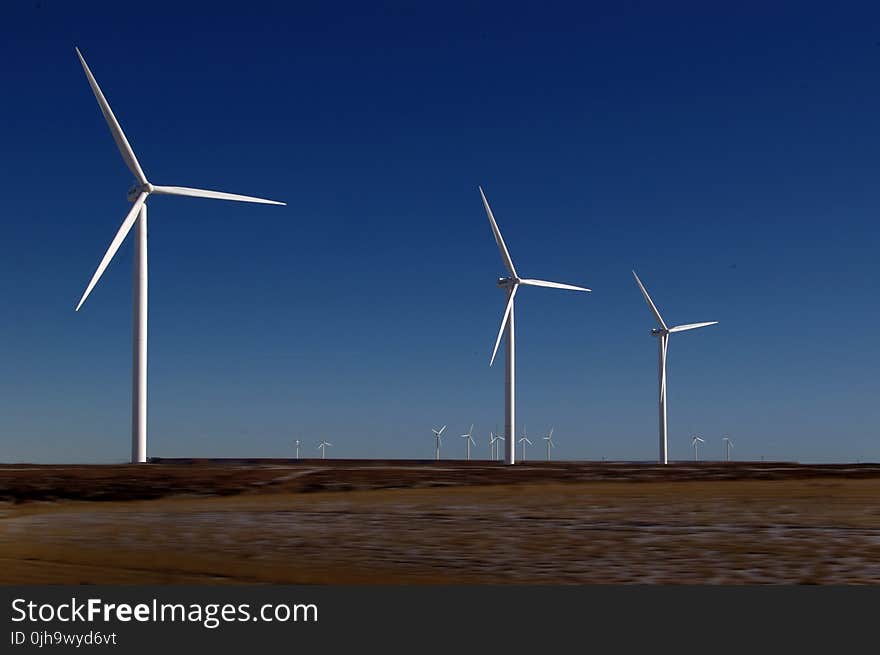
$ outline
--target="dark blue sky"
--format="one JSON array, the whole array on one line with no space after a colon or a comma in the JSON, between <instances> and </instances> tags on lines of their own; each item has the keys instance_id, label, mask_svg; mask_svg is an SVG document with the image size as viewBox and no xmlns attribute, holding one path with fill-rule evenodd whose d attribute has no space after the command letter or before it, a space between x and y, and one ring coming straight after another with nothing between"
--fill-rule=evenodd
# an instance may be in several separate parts
<instances>
[{"instance_id":1,"label":"dark blue sky","mask_svg":"<svg viewBox=\"0 0 880 655\"><path fill-rule=\"evenodd\" d=\"M487 367L504 302L494 280L504 271L476 190L482 183L521 275L588 285L593 294L524 288L517 301L518 419L537 438L555 424L560 458L650 459L656 457L656 342L648 334L654 323L629 272L636 268L669 323L719 320L721 325L671 338L669 358L670 458L691 457L690 434L703 434L706 456L720 457L724 432L734 438L736 456L830 461L880 459L876 265L880 234L880 10L868 4L742 3L722 11L712 3L540 3L527 10L483 3L426 7L251 3L233 12L218 4L7 2L0 9L0 136L0 293L0 461L124 461L130 452L131 246L129 238L80 313L72 309L126 212L130 175L119 156L73 51L79 45L153 183L198 186L286 200L287 208L165 197L150 201L150 456L290 455L292 439L333 441L332 456L431 457L431 425L450 424L443 455L464 455L461 433L474 422L481 456L490 430L503 422L503 362Z\"/></svg>"}]
</instances>

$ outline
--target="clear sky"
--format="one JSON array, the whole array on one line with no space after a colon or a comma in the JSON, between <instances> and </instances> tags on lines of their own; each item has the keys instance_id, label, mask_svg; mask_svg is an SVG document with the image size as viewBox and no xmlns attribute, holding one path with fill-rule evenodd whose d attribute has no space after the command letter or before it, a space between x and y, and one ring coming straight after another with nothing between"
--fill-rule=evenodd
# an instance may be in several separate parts
<instances>
[{"instance_id":1,"label":"clear sky","mask_svg":"<svg viewBox=\"0 0 880 655\"><path fill-rule=\"evenodd\" d=\"M150 200L149 456L287 456L297 436L311 455L321 437L334 443L327 455L342 457L432 457L431 426L449 425L442 455L463 457L462 433L474 422L478 455L488 454L488 431L503 423L503 359L487 367L505 298L494 282L504 271L477 191L483 185L520 274L588 286L592 295L524 287L517 297L518 422L536 442L527 457L542 457L538 438L555 425L559 459L653 459L657 452L657 361L654 322L629 272L635 267L669 323L720 320L717 326L671 337L669 354L669 446L671 459L691 458L690 435L703 435L705 456L720 457L725 432L733 437L736 457L811 461L880 460L877 254L880 246L880 11L875 3L744 2L721 10L713 3L535 3L529 10L485 3L353 3L240 3L235 11L218 4L5 2L0 9L0 222L0 461L125 462L130 452L132 238L128 239L79 314L73 308L127 210L130 179L74 54L79 45L153 183L204 187L285 200L287 208L161 196Z\"/></svg>"}]
</instances>

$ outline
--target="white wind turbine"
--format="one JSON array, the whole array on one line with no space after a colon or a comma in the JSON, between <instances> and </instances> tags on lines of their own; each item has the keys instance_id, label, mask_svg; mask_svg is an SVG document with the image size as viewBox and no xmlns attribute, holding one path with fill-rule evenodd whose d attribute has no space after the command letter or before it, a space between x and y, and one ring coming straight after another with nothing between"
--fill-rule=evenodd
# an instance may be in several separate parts
<instances>
[{"instance_id":1,"label":"white wind turbine","mask_svg":"<svg viewBox=\"0 0 880 655\"><path fill-rule=\"evenodd\" d=\"M507 291L507 300L500 327L490 362L491 367L506 329L506 367L505 390L505 435L509 437L506 441L505 454L505 462L510 465L515 463L515 342L514 315L514 299L520 285L555 288L587 292L591 289L571 285L534 279L523 279L518 276L509 253L482 188L478 187L498 247L509 276L497 280L498 286Z\"/></svg>"},{"instance_id":2,"label":"white wind turbine","mask_svg":"<svg viewBox=\"0 0 880 655\"><path fill-rule=\"evenodd\" d=\"M704 443L704 440L700 437L695 435L692 439L692 445L694 449L694 462L698 461L698 447L699 443Z\"/></svg>"},{"instance_id":3,"label":"white wind turbine","mask_svg":"<svg viewBox=\"0 0 880 655\"><path fill-rule=\"evenodd\" d=\"M253 197L200 189L172 186L155 186L149 182L115 116L78 48L75 49L89 83L124 161L136 179L135 185L129 190L128 198L133 204L105 253L76 307L79 310L99 280L123 241L137 222L134 264L133 344L132 452L131 461L137 463L146 461L147 421L147 311L148 301L147 226L147 214L146 199L151 194L159 194L221 199L267 204L284 205L280 202Z\"/></svg>"},{"instance_id":4,"label":"white wind turbine","mask_svg":"<svg viewBox=\"0 0 880 655\"><path fill-rule=\"evenodd\" d=\"M525 461L525 452L526 444L532 445L532 442L527 438L525 426L524 424L524 429L522 437L518 440L521 445L521 461Z\"/></svg>"},{"instance_id":5,"label":"white wind turbine","mask_svg":"<svg viewBox=\"0 0 880 655\"><path fill-rule=\"evenodd\" d=\"M321 459L325 459L325 453L326 447L332 447L333 445L332 443L325 441L327 440L323 440L318 444L317 449L321 450Z\"/></svg>"},{"instance_id":6,"label":"white wind turbine","mask_svg":"<svg viewBox=\"0 0 880 655\"><path fill-rule=\"evenodd\" d=\"M300 439L296 439L294 443L295 443L295 447L296 451L295 457L298 461L299 457L299 456L301 441Z\"/></svg>"},{"instance_id":7,"label":"white wind turbine","mask_svg":"<svg viewBox=\"0 0 880 655\"><path fill-rule=\"evenodd\" d=\"M495 436L494 432L490 431L488 444L489 446L489 454L490 452L489 460L495 460Z\"/></svg>"},{"instance_id":8,"label":"white wind turbine","mask_svg":"<svg viewBox=\"0 0 880 655\"><path fill-rule=\"evenodd\" d=\"M499 460L498 449L498 441L505 441L505 437L504 437L499 434L495 434L492 439L493 451L492 460Z\"/></svg>"},{"instance_id":9,"label":"white wind turbine","mask_svg":"<svg viewBox=\"0 0 880 655\"><path fill-rule=\"evenodd\" d=\"M732 441L728 436L724 436L722 440L725 447L726 461L730 462L730 451L733 447L732 445Z\"/></svg>"},{"instance_id":10,"label":"white wind turbine","mask_svg":"<svg viewBox=\"0 0 880 655\"><path fill-rule=\"evenodd\" d=\"M542 438L546 441L547 453L547 461L550 461L551 457L550 456L551 447L555 447L555 443L553 441L553 433L554 429L552 426L549 433Z\"/></svg>"},{"instance_id":11,"label":"white wind turbine","mask_svg":"<svg viewBox=\"0 0 880 655\"><path fill-rule=\"evenodd\" d=\"M439 429L431 428L435 438L435 459L438 460L440 459L441 437L447 426L445 425Z\"/></svg>"},{"instance_id":12,"label":"white wind turbine","mask_svg":"<svg viewBox=\"0 0 880 655\"><path fill-rule=\"evenodd\" d=\"M476 445L472 437L473 423L470 427L469 431L465 434L459 435L466 440L467 452L466 458L469 462L470 458L470 452L471 444Z\"/></svg>"},{"instance_id":13,"label":"white wind turbine","mask_svg":"<svg viewBox=\"0 0 880 655\"><path fill-rule=\"evenodd\" d=\"M660 327L651 330L651 334L658 338L659 360L658 369L660 391L659 396L659 431L660 435L659 452L659 463L668 464L667 443L667 415L666 400L667 396L666 365L669 335L676 332L682 332L716 324L717 321L680 325L668 328L637 274L633 271L635 279L647 303Z\"/></svg>"}]
</instances>

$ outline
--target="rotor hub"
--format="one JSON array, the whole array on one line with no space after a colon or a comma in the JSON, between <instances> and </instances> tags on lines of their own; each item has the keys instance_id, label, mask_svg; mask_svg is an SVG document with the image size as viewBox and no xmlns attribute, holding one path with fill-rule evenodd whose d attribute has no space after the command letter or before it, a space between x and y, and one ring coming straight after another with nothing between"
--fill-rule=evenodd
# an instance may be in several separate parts
<instances>
[{"instance_id":1,"label":"rotor hub","mask_svg":"<svg viewBox=\"0 0 880 655\"><path fill-rule=\"evenodd\" d=\"M153 190L153 185L148 183L146 184L135 184L129 189L128 193L127 198L130 202L134 202L141 193L145 193L150 194Z\"/></svg>"}]
</instances>

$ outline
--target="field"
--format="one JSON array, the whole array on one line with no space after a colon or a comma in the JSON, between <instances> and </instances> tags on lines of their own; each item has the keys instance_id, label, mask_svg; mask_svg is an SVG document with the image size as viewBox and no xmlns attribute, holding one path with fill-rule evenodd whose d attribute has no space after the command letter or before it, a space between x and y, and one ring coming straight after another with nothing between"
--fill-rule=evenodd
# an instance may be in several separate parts
<instances>
[{"instance_id":1,"label":"field","mask_svg":"<svg viewBox=\"0 0 880 655\"><path fill-rule=\"evenodd\" d=\"M0 583L288 583L293 584L454 583L497 584L670 583L880 584L880 464L807 466L789 463L677 463L666 466L624 463L528 463L512 467L477 461L229 460L162 460L142 466L0 466Z\"/></svg>"}]
</instances>

